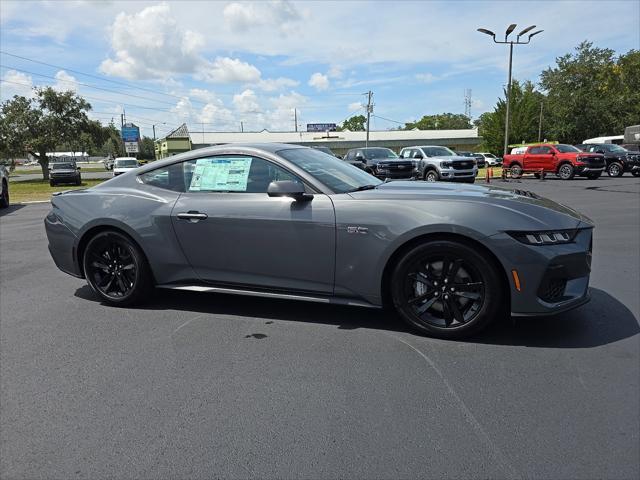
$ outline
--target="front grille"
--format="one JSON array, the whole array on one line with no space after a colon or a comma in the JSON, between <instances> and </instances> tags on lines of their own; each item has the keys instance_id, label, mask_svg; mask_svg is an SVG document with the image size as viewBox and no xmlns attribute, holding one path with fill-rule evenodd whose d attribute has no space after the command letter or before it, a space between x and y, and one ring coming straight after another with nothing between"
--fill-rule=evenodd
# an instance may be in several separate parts
<instances>
[{"instance_id":1,"label":"front grille","mask_svg":"<svg viewBox=\"0 0 640 480\"><path fill-rule=\"evenodd\" d=\"M379 163L378 168L387 170L392 171L397 171L400 170L405 171L413 170L414 166L413 162L390 162L388 163Z\"/></svg>"},{"instance_id":2,"label":"front grille","mask_svg":"<svg viewBox=\"0 0 640 480\"><path fill-rule=\"evenodd\" d=\"M577 160L587 165L588 167L593 168L604 168L605 164L605 159L601 157L597 157L593 156L595 157L581 157Z\"/></svg>"},{"instance_id":3,"label":"front grille","mask_svg":"<svg viewBox=\"0 0 640 480\"><path fill-rule=\"evenodd\" d=\"M453 162L452 167L453 165L453 169L458 170L468 169L472 169L474 165L474 162L470 161L461 161L459 162Z\"/></svg>"},{"instance_id":4,"label":"front grille","mask_svg":"<svg viewBox=\"0 0 640 480\"><path fill-rule=\"evenodd\" d=\"M566 278L551 278L542 284L538 293L539 297L546 302L551 303L555 303L561 300L564 295L565 290L567 282Z\"/></svg>"},{"instance_id":5,"label":"front grille","mask_svg":"<svg viewBox=\"0 0 640 480\"><path fill-rule=\"evenodd\" d=\"M639 165L640 163L640 154L627 154L627 162L632 165Z\"/></svg>"}]
</instances>

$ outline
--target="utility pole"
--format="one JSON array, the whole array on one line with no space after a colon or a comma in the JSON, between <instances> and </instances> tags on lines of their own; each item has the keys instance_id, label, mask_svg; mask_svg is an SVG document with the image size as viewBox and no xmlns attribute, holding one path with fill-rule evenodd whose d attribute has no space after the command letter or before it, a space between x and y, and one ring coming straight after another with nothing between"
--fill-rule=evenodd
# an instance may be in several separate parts
<instances>
[{"instance_id":1,"label":"utility pole","mask_svg":"<svg viewBox=\"0 0 640 480\"><path fill-rule=\"evenodd\" d=\"M470 121L471 119L471 111L472 99L471 101L472 90L470 89L466 89L465 92L465 98L464 102L465 106L465 115Z\"/></svg>"},{"instance_id":2,"label":"utility pole","mask_svg":"<svg viewBox=\"0 0 640 480\"><path fill-rule=\"evenodd\" d=\"M294 108L294 120L295 132L298 132L297 115L297 110L298 109Z\"/></svg>"},{"instance_id":3,"label":"utility pole","mask_svg":"<svg viewBox=\"0 0 640 480\"><path fill-rule=\"evenodd\" d=\"M243 121L241 121L240 124L241 132L242 132L244 131L243 126Z\"/></svg>"},{"instance_id":4,"label":"utility pole","mask_svg":"<svg viewBox=\"0 0 640 480\"><path fill-rule=\"evenodd\" d=\"M152 125L153 134L153 138L154 154L154 160L157 160L156 149L156 137L155 124Z\"/></svg>"},{"instance_id":5,"label":"utility pole","mask_svg":"<svg viewBox=\"0 0 640 480\"><path fill-rule=\"evenodd\" d=\"M508 140L510 117L510 105L511 101L512 79L512 67L513 45L511 41L510 46L509 63L508 80L506 96L506 108L505 129L504 140L503 155L507 156L508 152Z\"/></svg>"},{"instance_id":6,"label":"utility pole","mask_svg":"<svg viewBox=\"0 0 640 480\"><path fill-rule=\"evenodd\" d=\"M368 147L369 140L370 126L370 115L372 111L373 107L372 102L371 104L373 92L372 91L368 91L367 93L368 97L367 108L367 117L366 134L366 138L365 147Z\"/></svg>"},{"instance_id":7,"label":"utility pole","mask_svg":"<svg viewBox=\"0 0 640 480\"><path fill-rule=\"evenodd\" d=\"M539 125L538 138L538 142L542 142L541 141L542 135L541 137L542 128L543 108L543 102L541 102L540 105Z\"/></svg>"}]
</instances>

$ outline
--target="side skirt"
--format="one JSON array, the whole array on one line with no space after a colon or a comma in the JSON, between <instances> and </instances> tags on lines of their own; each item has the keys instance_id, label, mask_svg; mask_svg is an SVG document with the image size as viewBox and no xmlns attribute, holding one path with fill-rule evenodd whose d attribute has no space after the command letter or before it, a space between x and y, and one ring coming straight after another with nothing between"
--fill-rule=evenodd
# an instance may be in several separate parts
<instances>
[{"instance_id":1,"label":"side skirt","mask_svg":"<svg viewBox=\"0 0 640 480\"><path fill-rule=\"evenodd\" d=\"M365 301L342 297L317 296L308 294L284 293L235 288L194 285L175 285L167 284L165 285L157 285L157 288L199 292L220 293L236 295L243 295L259 297L312 302L330 304L353 306L371 308L381 308L380 306L369 303Z\"/></svg>"}]
</instances>

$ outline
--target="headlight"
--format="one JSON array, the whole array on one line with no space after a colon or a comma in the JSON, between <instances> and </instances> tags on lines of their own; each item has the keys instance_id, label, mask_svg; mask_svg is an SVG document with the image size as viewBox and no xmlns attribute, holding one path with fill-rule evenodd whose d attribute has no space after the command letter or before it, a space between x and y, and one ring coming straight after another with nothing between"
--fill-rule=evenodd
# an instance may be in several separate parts
<instances>
[{"instance_id":1,"label":"headlight","mask_svg":"<svg viewBox=\"0 0 640 480\"><path fill-rule=\"evenodd\" d=\"M536 231L532 232L512 231L506 232L515 239L523 243L530 245L552 245L572 243L577 233L577 230L557 230L555 231Z\"/></svg>"},{"instance_id":2,"label":"headlight","mask_svg":"<svg viewBox=\"0 0 640 480\"><path fill-rule=\"evenodd\" d=\"M441 167L443 167L447 168L452 167L453 163L450 161L442 161L441 163Z\"/></svg>"}]
</instances>

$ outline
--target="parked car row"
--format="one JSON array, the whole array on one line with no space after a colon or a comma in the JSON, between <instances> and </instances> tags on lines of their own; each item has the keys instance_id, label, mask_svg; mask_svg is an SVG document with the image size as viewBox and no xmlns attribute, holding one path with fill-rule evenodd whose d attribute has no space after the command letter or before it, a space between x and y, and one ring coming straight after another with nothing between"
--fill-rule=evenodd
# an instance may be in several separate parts
<instances>
[{"instance_id":1,"label":"parked car row","mask_svg":"<svg viewBox=\"0 0 640 480\"><path fill-rule=\"evenodd\" d=\"M625 172L629 172L635 176L640 176L640 152L635 151L631 151L619 145L608 143L610 144L580 144L575 146L583 152L595 153L604 155L604 159L606 164L605 169L609 176L614 177L621 177Z\"/></svg>"}]
</instances>

